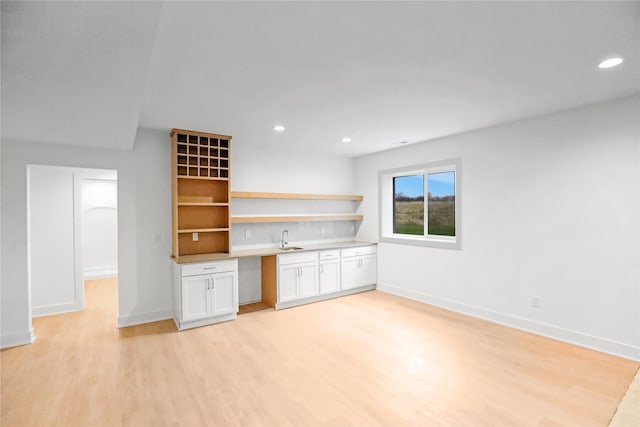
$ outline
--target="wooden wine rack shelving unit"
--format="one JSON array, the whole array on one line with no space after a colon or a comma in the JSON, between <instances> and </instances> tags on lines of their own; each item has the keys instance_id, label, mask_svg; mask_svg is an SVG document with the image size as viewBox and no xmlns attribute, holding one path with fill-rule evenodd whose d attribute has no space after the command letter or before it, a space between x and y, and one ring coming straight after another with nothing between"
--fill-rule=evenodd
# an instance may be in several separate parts
<instances>
[{"instance_id":1,"label":"wooden wine rack shelving unit","mask_svg":"<svg viewBox=\"0 0 640 427\"><path fill-rule=\"evenodd\" d=\"M186 255L218 253L228 253L230 249L230 150L231 136L176 129L171 130L172 149L172 253L175 258ZM194 240L194 233L198 233L198 241Z\"/></svg>"}]
</instances>

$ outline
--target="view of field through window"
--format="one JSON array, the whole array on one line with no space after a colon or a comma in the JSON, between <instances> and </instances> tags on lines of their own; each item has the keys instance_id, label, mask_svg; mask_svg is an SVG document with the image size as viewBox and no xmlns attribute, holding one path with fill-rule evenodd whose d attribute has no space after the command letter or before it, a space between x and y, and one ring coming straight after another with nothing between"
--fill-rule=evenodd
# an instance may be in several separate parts
<instances>
[{"instance_id":1,"label":"view of field through window","mask_svg":"<svg viewBox=\"0 0 640 427\"><path fill-rule=\"evenodd\" d=\"M393 230L394 234L424 235L425 222L424 217L425 210L424 201L424 175L411 175L405 176L393 177L394 195L394 225ZM455 171L427 174L427 207L428 213L427 230L429 235L455 236Z\"/></svg>"}]
</instances>

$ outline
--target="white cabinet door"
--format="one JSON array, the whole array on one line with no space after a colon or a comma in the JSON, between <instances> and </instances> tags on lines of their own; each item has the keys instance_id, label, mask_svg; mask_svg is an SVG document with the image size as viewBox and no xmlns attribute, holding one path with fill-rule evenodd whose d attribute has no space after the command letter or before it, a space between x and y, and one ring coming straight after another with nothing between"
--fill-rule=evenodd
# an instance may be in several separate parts
<instances>
[{"instance_id":1,"label":"white cabinet door","mask_svg":"<svg viewBox=\"0 0 640 427\"><path fill-rule=\"evenodd\" d=\"M211 275L212 315L216 316L233 313L237 312L237 297L236 292L237 288L236 283L237 277L235 273L231 272L223 273Z\"/></svg>"},{"instance_id":2,"label":"white cabinet door","mask_svg":"<svg viewBox=\"0 0 640 427\"><path fill-rule=\"evenodd\" d=\"M350 289L358 286L359 281L360 265L360 257L352 257L348 258L343 258L341 263L342 281L342 290Z\"/></svg>"},{"instance_id":3,"label":"white cabinet door","mask_svg":"<svg viewBox=\"0 0 640 427\"><path fill-rule=\"evenodd\" d=\"M317 263L305 263L298 266L299 270L298 283L298 298L305 298L319 295L318 286L318 278Z\"/></svg>"},{"instance_id":4,"label":"white cabinet door","mask_svg":"<svg viewBox=\"0 0 640 427\"><path fill-rule=\"evenodd\" d=\"M377 262L376 255L366 255L361 258L360 278L362 286L369 285L377 283Z\"/></svg>"},{"instance_id":5,"label":"white cabinet door","mask_svg":"<svg viewBox=\"0 0 640 427\"><path fill-rule=\"evenodd\" d=\"M289 264L279 266L278 285L278 301L281 302L289 301L297 299L297 286L299 270L299 266L296 264Z\"/></svg>"},{"instance_id":6,"label":"white cabinet door","mask_svg":"<svg viewBox=\"0 0 640 427\"><path fill-rule=\"evenodd\" d=\"M377 270L376 255L362 255L364 256L351 257L342 259L342 289L349 289L374 284L377 282Z\"/></svg>"},{"instance_id":7,"label":"white cabinet door","mask_svg":"<svg viewBox=\"0 0 640 427\"><path fill-rule=\"evenodd\" d=\"M208 275L197 275L199 276L182 277L182 320L185 322L206 318L211 316L210 280Z\"/></svg>"},{"instance_id":8,"label":"white cabinet door","mask_svg":"<svg viewBox=\"0 0 640 427\"><path fill-rule=\"evenodd\" d=\"M340 291L340 283L339 264L337 260L332 261L324 262L320 262L319 280L320 290L320 294L326 294Z\"/></svg>"}]
</instances>

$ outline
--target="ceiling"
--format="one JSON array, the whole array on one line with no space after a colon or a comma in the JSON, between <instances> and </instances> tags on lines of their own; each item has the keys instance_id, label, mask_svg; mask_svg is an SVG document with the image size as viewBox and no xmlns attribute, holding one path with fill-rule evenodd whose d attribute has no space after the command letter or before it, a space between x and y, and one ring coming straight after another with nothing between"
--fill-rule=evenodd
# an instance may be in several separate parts
<instances>
[{"instance_id":1,"label":"ceiling","mask_svg":"<svg viewBox=\"0 0 640 427\"><path fill-rule=\"evenodd\" d=\"M633 94L639 91L640 2L165 2L2 2L2 138L131 149L137 127L167 130L173 127L232 134L235 144L355 156L392 148L402 141L419 142L523 118ZM598 62L615 54L626 58L622 66L608 70L597 69ZM278 122L287 129L279 135L271 129ZM340 142L346 136L353 138L351 143Z\"/></svg>"}]
</instances>

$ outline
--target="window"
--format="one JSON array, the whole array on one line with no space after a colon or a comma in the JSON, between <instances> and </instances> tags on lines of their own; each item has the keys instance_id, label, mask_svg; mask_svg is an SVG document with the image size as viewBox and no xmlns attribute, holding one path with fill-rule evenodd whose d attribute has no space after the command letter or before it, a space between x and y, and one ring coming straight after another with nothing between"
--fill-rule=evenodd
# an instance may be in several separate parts
<instances>
[{"instance_id":1,"label":"window","mask_svg":"<svg viewBox=\"0 0 640 427\"><path fill-rule=\"evenodd\" d=\"M460 161L456 159L447 161L413 166L379 172L380 210L380 242L400 243L456 249L460 249Z\"/></svg>"}]
</instances>

